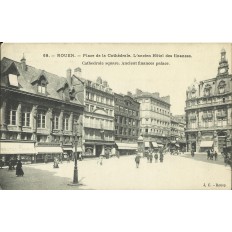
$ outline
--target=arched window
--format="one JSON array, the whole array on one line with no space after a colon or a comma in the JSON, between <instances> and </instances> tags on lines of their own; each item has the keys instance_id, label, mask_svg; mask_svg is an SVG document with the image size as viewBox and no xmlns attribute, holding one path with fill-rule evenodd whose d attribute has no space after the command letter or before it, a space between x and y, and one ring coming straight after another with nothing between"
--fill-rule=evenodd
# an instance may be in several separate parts
<instances>
[{"instance_id":1,"label":"arched window","mask_svg":"<svg viewBox=\"0 0 232 232\"><path fill-rule=\"evenodd\" d=\"M219 85L218 86L218 90L219 94L223 94L225 91L225 84L226 86L225 81L220 81Z\"/></svg>"},{"instance_id":2,"label":"arched window","mask_svg":"<svg viewBox=\"0 0 232 232\"><path fill-rule=\"evenodd\" d=\"M210 96L211 92L211 85L207 84L204 89L204 95L206 96Z\"/></svg>"}]
</instances>

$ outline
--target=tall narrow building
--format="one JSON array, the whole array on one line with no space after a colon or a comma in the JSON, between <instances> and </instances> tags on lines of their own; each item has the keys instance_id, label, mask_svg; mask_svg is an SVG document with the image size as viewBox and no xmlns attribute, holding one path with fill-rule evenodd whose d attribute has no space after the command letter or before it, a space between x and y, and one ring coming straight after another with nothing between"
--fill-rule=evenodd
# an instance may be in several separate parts
<instances>
[{"instance_id":1,"label":"tall narrow building","mask_svg":"<svg viewBox=\"0 0 232 232\"><path fill-rule=\"evenodd\" d=\"M86 79L81 76L81 70L82 69L78 68L74 70L73 78L78 82L77 85L84 85L84 102L85 108L83 116L83 145L82 143L83 151L84 156L95 156L97 157L101 155L109 154L114 147L115 144L114 139L114 95L111 88L109 87L108 82L104 80L99 76L96 81L91 81Z\"/></svg>"},{"instance_id":2,"label":"tall narrow building","mask_svg":"<svg viewBox=\"0 0 232 232\"><path fill-rule=\"evenodd\" d=\"M169 143L170 131L170 96L160 97L159 93L155 92L155 93L144 92L138 89L137 89L135 94L133 95L134 99L140 103L140 134L143 138L145 150L150 148L165 147Z\"/></svg>"}]
</instances>

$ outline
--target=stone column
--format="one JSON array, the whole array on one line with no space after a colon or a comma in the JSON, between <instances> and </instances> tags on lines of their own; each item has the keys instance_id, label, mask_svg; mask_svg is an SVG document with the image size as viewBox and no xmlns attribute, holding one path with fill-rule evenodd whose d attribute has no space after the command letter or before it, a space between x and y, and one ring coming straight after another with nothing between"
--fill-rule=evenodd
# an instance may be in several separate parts
<instances>
[{"instance_id":1,"label":"stone column","mask_svg":"<svg viewBox=\"0 0 232 232\"><path fill-rule=\"evenodd\" d=\"M22 131L22 104L20 101L17 108L17 119L16 124L18 129L19 128L20 131ZM21 140L21 132L20 132L18 133L17 134L17 140Z\"/></svg>"},{"instance_id":2,"label":"stone column","mask_svg":"<svg viewBox=\"0 0 232 232\"><path fill-rule=\"evenodd\" d=\"M213 110L212 115L213 113L213 125L215 128L216 124L216 107L214 107Z\"/></svg>"},{"instance_id":3,"label":"stone column","mask_svg":"<svg viewBox=\"0 0 232 232\"><path fill-rule=\"evenodd\" d=\"M69 131L71 131L72 133L73 129L73 112L71 112L69 119Z\"/></svg>"},{"instance_id":4,"label":"stone column","mask_svg":"<svg viewBox=\"0 0 232 232\"><path fill-rule=\"evenodd\" d=\"M48 120L47 119L48 123L48 124L47 126L49 131L48 142L51 142L52 140L53 126L53 109L51 108L49 108L47 113L48 115L47 114Z\"/></svg>"},{"instance_id":5,"label":"stone column","mask_svg":"<svg viewBox=\"0 0 232 232\"><path fill-rule=\"evenodd\" d=\"M36 141L37 141L37 115L38 107L37 105L33 105L32 112L32 127L33 135L32 139Z\"/></svg>"},{"instance_id":6,"label":"stone column","mask_svg":"<svg viewBox=\"0 0 232 232\"><path fill-rule=\"evenodd\" d=\"M199 131L196 137L196 152L200 152L200 149L201 137L202 136L200 131Z\"/></svg>"},{"instance_id":7,"label":"stone column","mask_svg":"<svg viewBox=\"0 0 232 232\"><path fill-rule=\"evenodd\" d=\"M232 109L230 105L227 105L227 126L231 125L230 126L232 125Z\"/></svg>"},{"instance_id":8,"label":"stone column","mask_svg":"<svg viewBox=\"0 0 232 232\"><path fill-rule=\"evenodd\" d=\"M214 145L214 149L218 154L218 136L216 131L214 131L213 137Z\"/></svg>"},{"instance_id":9,"label":"stone column","mask_svg":"<svg viewBox=\"0 0 232 232\"><path fill-rule=\"evenodd\" d=\"M94 145L93 148L93 155L96 156L96 145Z\"/></svg>"},{"instance_id":10,"label":"stone column","mask_svg":"<svg viewBox=\"0 0 232 232\"><path fill-rule=\"evenodd\" d=\"M63 122L64 110L62 109L60 114L59 121L59 126L61 134L60 138L60 142L62 143L64 139L63 132Z\"/></svg>"},{"instance_id":11,"label":"stone column","mask_svg":"<svg viewBox=\"0 0 232 232\"><path fill-rule=\"evenodd\" d=\"M0 123L1 133L2 131L1 135L1 139L6 139L6 129L7 125L6 120L7 115L6 114L6 110L7 100L5 99L1 99L1 118ZM2 96L0 97L4 97L6 96Z\"/></svg>"}]
</instances>

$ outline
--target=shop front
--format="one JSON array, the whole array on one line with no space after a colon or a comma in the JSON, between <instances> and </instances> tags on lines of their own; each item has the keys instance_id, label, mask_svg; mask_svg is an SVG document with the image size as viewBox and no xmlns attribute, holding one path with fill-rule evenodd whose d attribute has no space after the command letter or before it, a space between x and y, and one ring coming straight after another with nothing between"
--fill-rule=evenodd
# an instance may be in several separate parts
<instances>
[{"instance_id":1,"label":"shop front","mask_svg":"<svg viewBox=\"0 0 232 232\"><path fill-rule=\"evenodd\" d=\"M208 150L213 150L213 141L208 140L206 141L201 141L200 144L200 152L206 152Z\"/></svg>"},{"instance_id":2,"label":"shop front","mask_svg":"<svg viewBox=\"0 0 232 232\"><path fill-rule=\"evenodd\" d=\"M138 144L136 143L122 143L116 142L117 149L116 149L118 154L121 155L131 155L136 154L136 152L138 148Z\"/></svg>"},{"instance_id":3,"label":"shop front","mask_svg":"<svg viewBox=\"0 0 232 232\"><path fill-rule=\"evenodd\" d=\"M85 143L83 147L83 156L86 157L98 157L102 155L104 156L110 154L112 149L113 149L114 143L102 143L88 142L90 143Z\"/></svg>"},{"instance_id":4,"label":"shop front","mask_svg":"<svg viewBox=\"0 0 232 232\"><path fill-rule=\"evenodd\" d=\"M9 161L9 160L13 159L14 160L20 159L23 163L33 163L35 159L35 156L36 152L34 147L34 143L22 142L9 142L1 141L0 144L0 157L1 159L4 163L4 165L7 165Z\"/></svg>"},{"instance_id":5,"label":"shop front","mask_svg":"<svg viewBox=\"0 0 232 232\"><path fill-rule=\"evenodd\" d=\"M63 151L61 147L59 146L37 146L36 148L35 146L36 154L36 162L38 163L42 163L53 162L55 157L60 158L63 153Z\"/></svg>"}]
</instances>

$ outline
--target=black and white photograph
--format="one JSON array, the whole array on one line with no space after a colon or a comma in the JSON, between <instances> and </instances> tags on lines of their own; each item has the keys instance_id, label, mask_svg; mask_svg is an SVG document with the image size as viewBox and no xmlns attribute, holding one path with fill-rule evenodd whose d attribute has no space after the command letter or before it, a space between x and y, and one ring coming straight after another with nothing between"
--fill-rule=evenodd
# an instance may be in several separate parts
<instances>
[{"instance_id":1,"label":"black and white photograph","mask_svg":"<svg viewBox=\"0 0 232 232\"><path fill-rule=\"evenodd\" d=\"M231 151L232 129L232 45L228 43L199 44L195 43L178 44L166 43L23 43L1 43L1 97L0 144L0 189L5 190L178 190L231 190L232 155Z\"/></svg>"}]
</instances>

